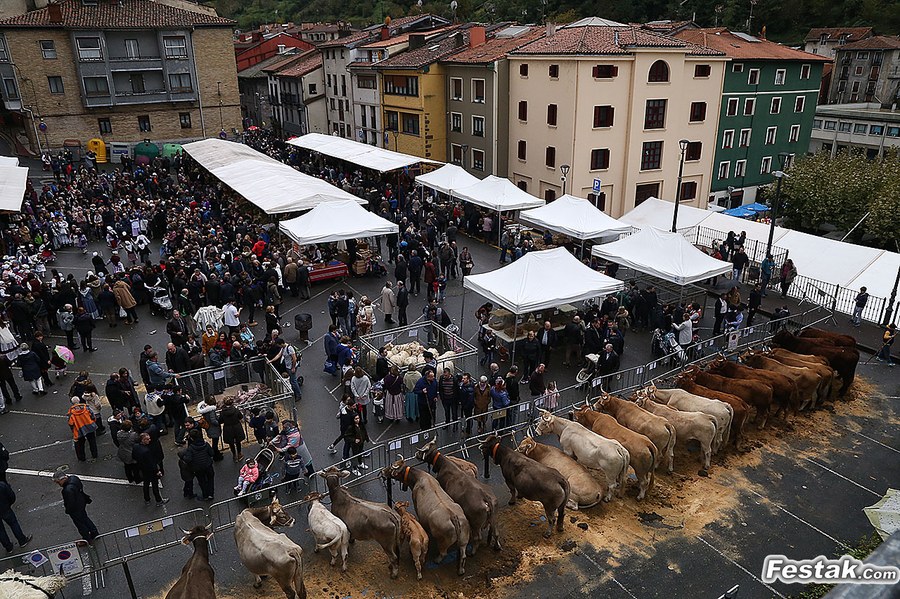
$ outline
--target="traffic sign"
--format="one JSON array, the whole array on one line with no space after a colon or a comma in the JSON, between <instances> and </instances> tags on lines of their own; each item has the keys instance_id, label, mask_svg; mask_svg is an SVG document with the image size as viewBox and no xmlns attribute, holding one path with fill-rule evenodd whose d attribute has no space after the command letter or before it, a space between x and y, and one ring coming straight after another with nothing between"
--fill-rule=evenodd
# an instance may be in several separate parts
<instances>
[{"instance_id":1,"label":"traffic sign","mask_svg":"<svg viewBox=\"0 0 900 599\"><path fill-rule=\"evenodd\" d=\"M601 179L597 178L593 178L593 184L592 191L595 193L600 193L601 189Z\"/></svg>"}]
</instances>

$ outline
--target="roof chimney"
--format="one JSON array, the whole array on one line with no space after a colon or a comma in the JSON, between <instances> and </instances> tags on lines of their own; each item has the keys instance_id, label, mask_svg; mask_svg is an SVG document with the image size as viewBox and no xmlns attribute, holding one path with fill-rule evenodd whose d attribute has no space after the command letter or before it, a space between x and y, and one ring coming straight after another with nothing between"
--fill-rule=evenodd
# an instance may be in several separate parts
<instances>
[{"instance_id":1,"label":"roof chimney","mask_svg":"<svg viewBox=\"0 0 900 599\"><path fill-rule=\"evenodd\" d=\"M53 24L59 24L63 23L61 7L57 2L53 2L48 4L48 14L49 22Z\"/></svg>"},{"instance_id":2,"label":"roof chimney","mask_svg":"<svg viewBox=\"0 0 900 599\"><path fill-rule=\"evenodd\" d=\"M555 33L556 29L556 25L552 22L548 22L546 25L546 36L548 37L552 37Z\"/></svg>"},{"instance_id":3,"label":"roof chimney","mask_svg":"<svg viewBox=\"0 0 900 599\"><path fill-rule=\"evenodd\" d=\"M286 45L284 44L278 44L277 47L277 53L280 54L284 54L286 49Z\"/></svg>"},{"instance_id":4,"label":"roof chimney","mask_svg":"<svg viewBox=\"0 0 900 599\"><path fill-rule=\"evenodd\" d=\"M469 46L473 48L480 45L485 43L486 39L485 32L485 26L477 25L469 28Z\"/></svg>"},{"instance_id":5,"label":"roof chimney","mask_svg":"<svg viewBox=\"0 0 900 599\"><path fill-rule=\"evenodd\" d=\"M426 42L426 34L420 33L409 34L409 50L414 50L420 48L424 46Z\"/></svg>"},{"instance_id":6,"label":"roof chimney","mask_svg":"<svg viewBox=\"0 0 900 599\"><path fill-rule=\"evenodd\" d=\"M380 38L382 41L387 40L390 38L390 31L388 25L384 24L386 25L382 25L380 32Z\"/></svg>"}]
</instances>

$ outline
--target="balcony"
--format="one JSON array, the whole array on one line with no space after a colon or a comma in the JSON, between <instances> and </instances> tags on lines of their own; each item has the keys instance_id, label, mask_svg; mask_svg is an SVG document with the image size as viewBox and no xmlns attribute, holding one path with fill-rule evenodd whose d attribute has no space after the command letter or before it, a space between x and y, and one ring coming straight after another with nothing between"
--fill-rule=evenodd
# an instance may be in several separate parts
<instances>
[{"instance_id":1,"label":"balcony","mask_svg":"<svg viewBox=\"0 0 900 599\"><path fill-rule=\"evenodd\" d=\"M162 69L162 58L158 56L114 57L110 55L109 62L109 67L111 71L128 71L152 69Z\"/></svg>"},{"instance_id":2,"label":"balcony","mask_svg":"<svg viewBox=\"0 0 900 599\"><path fill-rule=\"evenodd\" d=\"M877 53L873 53L872 63L874 66L878 66L882 65L883 61L883 53L879 52Z\"/></svg>"},{"instance_id":3,"label":"balcony","mask_svg":"<svg viewBox=\"0 0 900 599\"><path fill-rule=\"evenodd\" d=\"M141 92L125 91L117 91L115 94L115 105L130 105L150 103L165 102L169 100L167 90L163 89L155 89L151 90L145 90Z\"/></svg>"}]
</instances>

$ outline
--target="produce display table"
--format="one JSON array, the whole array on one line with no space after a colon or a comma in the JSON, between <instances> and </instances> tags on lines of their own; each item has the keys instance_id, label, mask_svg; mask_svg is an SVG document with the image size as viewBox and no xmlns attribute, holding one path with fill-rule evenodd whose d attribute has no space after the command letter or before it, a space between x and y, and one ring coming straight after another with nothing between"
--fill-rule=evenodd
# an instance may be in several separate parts
<instances>
[{"instance_id":1,"label":"produce display table","mask_svg":"<svg viewBox=\"0 0 900 599\"><path fill-rule=\"evenodd\" d=\"M311 283L340 278L348 276L349 272L346 264L342 263L335 264L332 264L320 266L317 265L310 269L309 278Z\"/></svg>"}]
</instances>

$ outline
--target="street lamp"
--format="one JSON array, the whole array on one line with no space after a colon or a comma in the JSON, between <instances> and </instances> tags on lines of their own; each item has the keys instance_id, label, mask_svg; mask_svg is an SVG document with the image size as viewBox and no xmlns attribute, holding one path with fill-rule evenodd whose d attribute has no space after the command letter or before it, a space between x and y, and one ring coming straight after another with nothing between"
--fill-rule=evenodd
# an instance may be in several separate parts
<instances>
[{"instance_id":1,"label":"street lamp","mask_svg":"<svg viewBox=\"0 0 900 599\"><path fill-rule=\"evenodd\" d=\"M565 164L560 165L562 188L562 195L566 195L566 190L567 176L570 169L570 165Z\"/></svg>"},{"instance_id":2,"label":"street lamp","mask_svg":"<svg viewBox=\"0 0 900 599\"><path fill-rule=\"evenodd\" d=\"M780 152L778 156L780 163L781 169L772 173L777 178L776 195L774 201L771 206L770 227L767 243L766 252L766 256L771 254L774 235L776 218L780 203L782 180L786 176L783 170L787 161L789 154L785 152Z\"/></svg>"},{"instance_id":3,"label":"street lamp","mask_svg":"<svg viewBox=\"0 0 900 599\"><path fill-rule=\"evenodd\" d=\"M728 208L732 208L731 203L732 201L735 188L735 187L731 185L727 186L727 198L726 207Z\"/></svg>"},{"instance_id":4,"label":"street lamp","mask_svg":"<svg viewBox=\"0 0 900 599\"><path fill-rule=\"evenodd\" d=\"M680 154L680 159L677 183L673 219L672 230L673 234L677 232L677 222L678 210L681 199L681 192L683 173L683 169L686 150L690 142L685 139L679 140Z\"/></svg>"}]
</instances>

